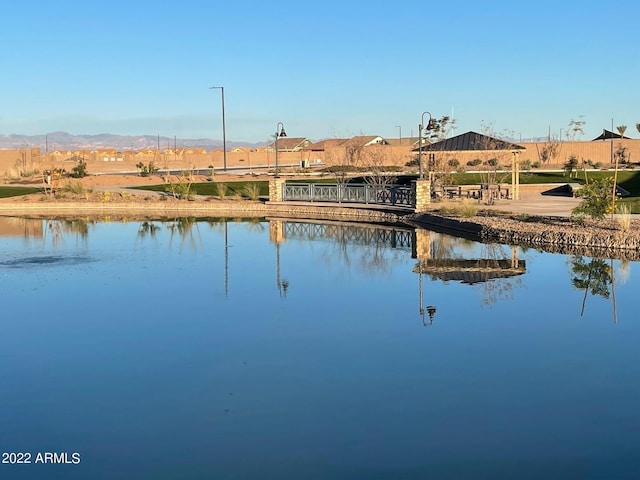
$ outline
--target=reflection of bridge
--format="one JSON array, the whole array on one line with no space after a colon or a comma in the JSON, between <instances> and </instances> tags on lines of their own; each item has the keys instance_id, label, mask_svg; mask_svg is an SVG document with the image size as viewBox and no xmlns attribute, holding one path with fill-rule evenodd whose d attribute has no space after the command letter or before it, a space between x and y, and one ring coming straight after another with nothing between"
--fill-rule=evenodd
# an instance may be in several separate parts
<instances>
[{"instance_id":1,"label":"reflection of bridge","mask_svg":"<svg viewBox=\"0 0 640 480\"><path fill-rule=\"evenodd\" d=\"M284 238L302 240L319 240L326 239L343 243L371 246L383 246L398 249L412 250L415 234L414 229L393 227L348 224L337 222L314 222L308 221L300 222L288 220L282 222Z\"/></svg>"}]
</instances>

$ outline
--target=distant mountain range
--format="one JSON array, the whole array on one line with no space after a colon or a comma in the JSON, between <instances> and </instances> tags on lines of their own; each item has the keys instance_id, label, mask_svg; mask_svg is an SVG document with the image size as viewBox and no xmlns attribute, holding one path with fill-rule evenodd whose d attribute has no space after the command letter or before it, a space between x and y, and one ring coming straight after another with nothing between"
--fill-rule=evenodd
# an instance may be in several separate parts
<instances>
[{"instance_id":1,"label":"distant mountain range","mask_svg":"<svg viewBox=\"0 0 640 480\"><path fill-rule=\"evenodd\" d=\"M120 150L135 150L147 148L157 148L159 144L160 149L177 147L182 148L203 148L207 150L213 150L222 148L223 144L222 140L202 139L183 139L149 135L135 136L106 134L92 135L75 135L64 132L54 132L41 135L22 135L18 134L6 135L0 135L0 149L18 149L28 147L40 147L43 153L47 148L49 152L57 149L76 150L90 150L102 148L116 148ZM226 141L227 150L237 147L256 147L264 144L254 144Z\"/></svg>"}]
</instances>

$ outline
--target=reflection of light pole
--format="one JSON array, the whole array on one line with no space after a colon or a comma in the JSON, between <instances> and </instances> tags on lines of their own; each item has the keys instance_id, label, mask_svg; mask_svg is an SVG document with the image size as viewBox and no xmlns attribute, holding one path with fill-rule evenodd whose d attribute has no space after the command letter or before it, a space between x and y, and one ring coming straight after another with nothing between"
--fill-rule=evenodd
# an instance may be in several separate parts
<instances>
[{"instance_id":1,"label":"reflection of light pole","mask_svg":"<svg viewBox=\"0 0 640 480\"><path fill-rule=\"evenodd\" d=\"M431 114L428 112L423 112L421 118L421 122L418 126L419 136L419 154L418 158L419 174L419 178L420 180L424 179L422 163L422 132L423 128L427 130L431 130L434 126L434 123ZM429 121L425 128L424 124L424 117L425 113L429 115Z\"/></svg>"},{"instance_id":2,"label":"reflection of light pole","mask_svg":"<svg viewBox=\"0 0 640 480\"><path fill-rule=\"evenodd\" d=\"M228 298L228 292L229 274L228 276L229 270L229 266L228 243L228 223L226 219L224 222L224 227L225 249L225 298Z\"/></svg>"},{"instance_id":3,"label":"reflection of light pole","mask_svg":"<svg viewBox=\"0 0 640 480\"><path fill-rule=\"evenodd\" d=\"M395 127L399 129L399 143L401 146L402 142L402 137L401 130L401 126L397 126Z\"/></svg>"},{"instance_id":4,"label":"reflection of light pole","mask_svg":"<svg viewBox=\"0 0 640 480\"><path fill-rule=\"evenodd\" d=\"M209 89L221 89L221 93L222 115L222 122L223 144L223 169L226 173L227 168L226 145L226 138L225 115L225 111L224 90L224 86L214 86Z\"/></svg>"},{"instance_id":5,"label":"reflection of light pole","mask_svg":"<svg viewBox=\"0 0 640 480\"><path fill-rule=\"evenodd\" d=\"M281 297L286 297L289 284L288 280L281 278L280 265L280 244L276 239L276 276L277 286L279 293Z\"/></svg>"},{"instance_id":6,"label":"reflection of light pole","mask_svg":"<svg viewBox=\"0 0 640 480\"><path fill-rule=\"evenodd\" d=\"M419 261L419 311L422 318L423 326L429 326L432 324L436 311L437 310L435 306L430 305L426 307L426 311L429 317L429 323L426 323L425 318L425 309L423 305L423 297L422 274L422 263L423 262Z\"/></svg>"},{"instance_id":7,"label":"reflection of light pole","mask_svg":"<svg viewBox=\"0 0 640 480\"><path fill-rule=\"evenodd\" d=\"M278 122L277 124L275 136L275 177L278 177L278 141L279 137L285 137L287 136L282 122Z\"/></svg>"}]
</instances>

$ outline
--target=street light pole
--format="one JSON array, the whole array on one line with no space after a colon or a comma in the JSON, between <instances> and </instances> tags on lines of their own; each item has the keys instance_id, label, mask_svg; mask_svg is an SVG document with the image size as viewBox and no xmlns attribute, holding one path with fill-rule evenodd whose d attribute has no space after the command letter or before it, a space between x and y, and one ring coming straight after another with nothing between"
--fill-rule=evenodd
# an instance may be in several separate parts
<instances>
[{"instance_id":1,"label":"street light pole","mask_svg":"<svg viewBox=\"0 0 640 480\"><path fill-rule=\"evenodd\" d=\"M422 132L423 128L429 131L433 126L433 121L432 117L430 113L426 111L422 113L421 122L418 126L419 136L419 154L418 158L419 174L419 179L422 180L424 179L423 169L422 162ZM429 121L426 127L424 125L424 117L425 113L429 115Z\"/></svg>"},{"instance_id":2,"label":"street light pole","mask_svg":"<svg viewBox=\"0 0 640 480\"><path fill-rule=\"evenodd\" d=\"M275 177L277 178L279 173L278 164L278 141L279 137L285 137L287 136L282 122L278 122L276 127L275 138Z\"/></svg>"},{"instance_id":3,"label":"street light pole","mask_svg":"<svg viewBox=\"0 0 640 480\"><path fill-rule=\"evenodd\" d=\"M227 154L226 145L226 136L225 113L224 86L213 86L209 89L220 89L221 91L222 118L222 123L223 145L223 169L226 173L227 167L227 161L226 152Z\"/></svg>"},{"instance_id":4,"label":"street light pole","mask_svg":"<svg viewBox=\"0 0 640 480\"><path fill-rule=\"evenodd\" d=\"M399 125L395 127L399 129L399 143L401 146L402 142L402 138L401 129L401 125L400 127Z\"/></svg>"}]
</instances>

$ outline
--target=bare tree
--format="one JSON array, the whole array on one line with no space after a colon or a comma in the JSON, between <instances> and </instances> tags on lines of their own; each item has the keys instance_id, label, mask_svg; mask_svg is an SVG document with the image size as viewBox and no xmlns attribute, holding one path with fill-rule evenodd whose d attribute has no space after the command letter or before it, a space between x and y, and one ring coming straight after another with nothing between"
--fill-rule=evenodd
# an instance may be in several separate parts
<instances>
[{"instance_id":1,"label":"bare tree","mask_svg":"<svg viewBox=\"0 0 640 480\"><path fill-rule=\"evenodd\" d=\"M547 164L556 159L560 151L560 144L554 140L549 139L541 147L536 144L537 151L539 160L541 164Z\"/></svg>"},{"instance_id":2,"label":"bare tree","mask_svg":"<svg viewBox=\"0 0 640 480\"><path fill-rule=\"evenodd\" d=\"M483 122L481 126L482 135L481 146L479 154L481 155L485 169L480 175L482 183L486 185L489 192L488 202L493 200L493 194L499 184L505 181L509 173L503 169L505 165L510 158L511 152L508 150L499 149L500 144L503 142L494 131L492 124Z\"/></svg>"},{"instance_id":3,"label":"bare tree","mask_svg":"<svg viewBox=\"0 0 640 480\"><path fill-rule=\"evenodd\" d=\"M372 145L363 148L359 156L359 166L366 171L365 181L373 185L383 186L395 183L396 175L394 170L391 166L394 162L389 147L382 145Z\"/></svg>"}]
</instances>

